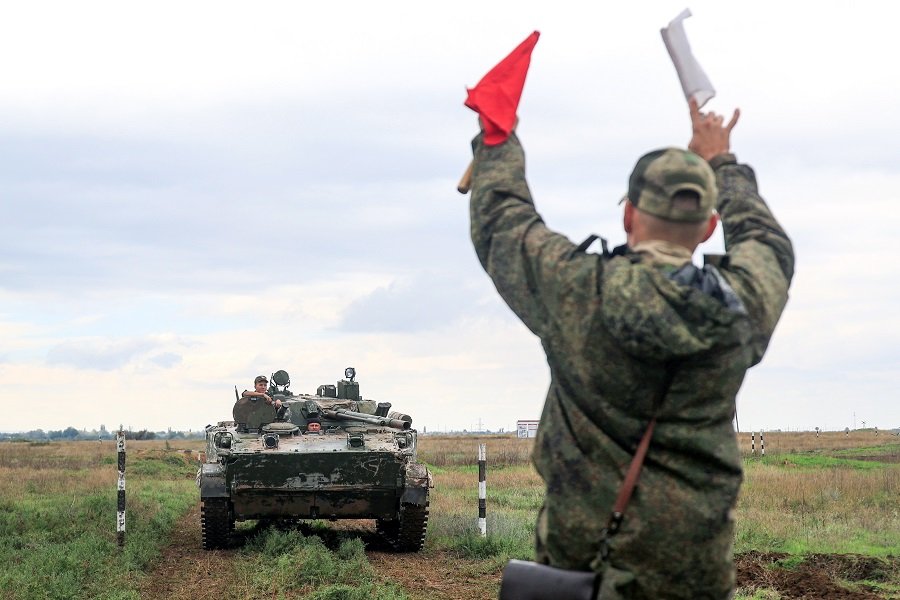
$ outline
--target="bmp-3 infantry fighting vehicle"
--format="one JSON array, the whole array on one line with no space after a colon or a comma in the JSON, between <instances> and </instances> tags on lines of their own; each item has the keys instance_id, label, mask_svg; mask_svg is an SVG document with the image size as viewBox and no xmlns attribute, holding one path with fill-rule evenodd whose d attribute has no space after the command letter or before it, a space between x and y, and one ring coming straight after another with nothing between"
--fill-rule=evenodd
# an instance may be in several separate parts
<instances>
[{"instance_id":1,"label":"bmp-3 infantry fighting vehicle","mask_svg":"<svg viewBox=\"0 0 900 600\"><path fill-rule=\"evenodd\" d=\"M233 420L206 427L206 458L198 474L201 499L202 544L206 550L226 546L236 521L252 519L295 521L299 519L376 519L377 530L396 551L419 551L423 546L428 518L429 490L434 484L425 465L416 461L417 436L408 415L390 411L390 403L361 399L353 368L345 369L345 378L334 385L320 385L315 395L290 393L290 377L283 369L272 375L267 395L283 404L279 412L263 398L237 396L233 411Z\"/></svg>"}]
</instances>

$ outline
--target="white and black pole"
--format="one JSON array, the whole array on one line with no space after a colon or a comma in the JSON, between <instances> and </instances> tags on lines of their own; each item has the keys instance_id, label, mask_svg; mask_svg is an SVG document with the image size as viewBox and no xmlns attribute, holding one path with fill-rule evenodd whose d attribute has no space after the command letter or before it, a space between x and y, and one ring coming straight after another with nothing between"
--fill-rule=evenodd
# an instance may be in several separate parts
<instances>
[{"instance_id":1,"label":"white and black pole","mask_svg":"<svg viewBox=\"0 0 900 600\"><path fill-rule=\"evenodd\" d=\"M761 456L765 456L765 449L763 433L764 432L760 431L760 448Z\"/></svg>"},{"instance_id":2,"label":"white and black pole","mask_svg":"<svg viewBox=\"0 0 900 600\"><path fill-rule=\"evenodd\" d=\"M478 506L479 508L478 525L480 533L482 537L486 536L486 444L479 444L478 451L478 462L479 482L478 486L479 494Z\"/></svg>"},{"instance_id":3,"label":"white and black pole","mask_svg":"<svg viewBox=\"0 0 900 600\"><path fill-rule=\"evenodd\" d=\"M125 436L124 431L120 430L116 436L118 456L118 472L117 495L117 543L119 547L123 547L125 539L125 459L126 455L125 450Z\"/></svg>"},{"instance_id":4,"label":"white and black pole","mask_svg":"<svg viewBox=\"0 0 900 600\"><path fill-rule=\"evenodd\" d=\"M751 454L754 455L756 454L755 445L755 432L751 432Z\"/></svg>"}]
</instances>

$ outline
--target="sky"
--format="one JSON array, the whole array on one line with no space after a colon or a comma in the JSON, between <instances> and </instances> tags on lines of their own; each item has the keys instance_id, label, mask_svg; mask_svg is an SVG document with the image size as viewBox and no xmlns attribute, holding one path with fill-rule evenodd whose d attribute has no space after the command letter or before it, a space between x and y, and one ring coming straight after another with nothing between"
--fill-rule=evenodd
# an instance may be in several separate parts
<instances>
[{"instance_id":1,"label":"sky","mask_svg":"<svg viewBox=\"0 0 900 600\"><path fill-rule=\"evenodd\" d=\"M298 394L340 379L346 366L355 367L362 394L411 415L418 430L514 429L516 420L539 418L550 376L539 342L504 305L478 263L468 237L468 200L454 189L470 159L477 118L463 106L466 91L533 30L541 31L519 109L519 134L527 154L529 183L546 224L576 241L596 232L616 245L624 242L619 201L636 158L651 148L688 144L690 129L685 100L658 31L687 5L668 1L608 4L564 2L173 2L35 2L0 7L0 427L0 431L75 428L194 429L230 418L235 389L251 389L253 376L286 369ZM718 92L706 107L723 114L742 108L731 149L756 170L761 193L792 238L798 259L789 302L764 361L749 371L737 400L740 430L900 426L900 259L900 79L891 65L900 54L899 7L891 3L808 2L694 3L685 27L695 55ZM701 251L722 252L721 230Z\"/></svg>"}]
</instances>

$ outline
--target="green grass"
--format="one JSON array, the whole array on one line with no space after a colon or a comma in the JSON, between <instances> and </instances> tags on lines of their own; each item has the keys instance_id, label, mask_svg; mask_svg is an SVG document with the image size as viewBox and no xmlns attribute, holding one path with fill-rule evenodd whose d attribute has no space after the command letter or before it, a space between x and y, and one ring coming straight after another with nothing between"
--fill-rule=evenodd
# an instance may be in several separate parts
<instances>
[{"instance_id":1,"label":"green grass","mask_svg":"<svg viewBox=\"0 0 900 600\"><path fill-rule=\"evenodd\" d=\"M782 596L775 591L767 589L757 590L751 595L742 594L739 590L735 595L734 600L780 600Z\"/></svg>"},{"instance_id":2,"label":"green grass","mask_svg":"<svg viewBox=\"0 0 900 600\"><path fill-rule=\"evenodd\" d=\"M15 600L89 598L136 598L134 573L143 570L165 542L174 523L196 500L196 488L191 481L141 481L135 478L128 490L126 546L120 550L115 539L116 490L113 478L108 491L83 494L45 494L37 490L27 492L23 498L13 503L6 501L0 502L0 563L5 566L0 573L0 590L4 590L4 597Z\"/></svg>"},{"instance_id":3,"label":"green grass","mask_svg":"<svg viewBox=\"0 0 900 600\"><path fill-rule=\"evenodd\" d=\"M749 460L745 462L745 482L739 497L736 515L735 551L740 553L751 550L784 552L803 555L810 553L855 553L877 557L897 554L900 547L900 467L896 464L831 457L811 453L786 455L764 460Z\"/></svg>"},{"instance_id":4,"label":"green grass","mask_svg":"<svg viewBox=\"0 0 900 600\"><path fill-rule=\"evenodd\" d=\"M477 528L478 503L477 488L477 467L471 466L440 467L434 475L439 483L434 493L426 547L452 551L455 555L472 560L489 560L494 564L501 565L511 558L533 560L536 515L543 501L544 491L542 486L531 487L516 485L517 474L530 470L531 466L498 468L491 469L488 476L487 511L486 522L487 536L482 538ZM442 487L440 483L452 475L471 485ZM504 471L511 477L498 476Z\"/></svg>"},{"instance_id":5,"label":"green grass","mask_svg":"<svg viewBox=\"0 0 900 600\"><path fill-rule=\"evenodd\" d=\"M297 530L285 531L269 528L250 539L241 551L242 559L237 562L236 580L245 582L245 590L234 590L237 597L252 597L253 592L265 590L267 597L278 597L290 592L304 592L303 597L319 600L408 600L408 596L397 585L381 582L366 557L362 540L355 538L342 539L335 550L329 549L317 535L305 536Z\"/></svg>"},{"instance_id":6,"label":"green grass","mask_svg":"<svg viewBox=\"0 0 900 600\"><path fill-rule=\"evenodd\" d=\"M745 520L736 521L734 548L735 553L741 553L756 550L762 552L785 552L786 539L774 535L770 533L763 528L752 522Z\"/></svg>"},{"instance_id":7,"label":"green grass","mask_svg":"<svg viewBox=\"0 0 900 600\"><path fill-rule=\"evenodd\" d=\"M176 478L182 475L185 467L185 463L181 455L175 454L167 454L161 457L145 457L133 464L129 464L126 468L126 476L139 475L158 478ZM197 467L190 467L195 471Z\"/></svg>"},{"instance_id":8,"label":"green grass","mask_svg":"<svg viewBox=\"0 0 900 600\"><path fill-rule=\"evenodd\" d=\"M514 512L525 511L536 513L542 505L545 493L543 488L536 488L530 489L524 488L522 489L507 489L491 490L494 492L490 498L491 506L495 509L503 512L510 511Z\"/></svg>"},{"instance_id":9,"label":"green grass","mask_svg":"<svg viewBox=\"0 0 900 600\"><path fill-rule=\"evenodd\" d=\"M96 446L84 442L62 448L49 445L45 454L5 454L0 461L13 485L8 484L0 495L0 597L4 600L32 600L84 598L107 600L138 600L149 567L170 538L174 525L200 500L194 480L196 465L181 452L158 449L128 451L127 460L126 542L122 549L116 545L115 520L117 499L115 453L99 453ZM317 534L304 537L300 532L264 529L249 539L234 562L234 598L269 598L289 595L321 600L408 600L408 596L397 585L381 581L367 560L362 539L338 535L336 549L328 549ZM317 522L314 531L328 526Z\"/></svg>"},{"instance_id":10,"label":"green grass","mask_svg":"<svg viewBox=\"0 0 900 600\"><path fill-rule=\"evenodd\" d=\"M876 461L864 460L857 460L849 458L840 458L816 454L781 454L783 455L768 456L758 461L764 464L788 467L797 467L809 469L823 469L848 468L865 471L882 469L890 464Z\"/></svg>"},{"instance_id":11,"label":"green grass","mask_svg":"<svg viewBox=\"0 0 900 600\"><path fill-rule=\"evenodd\" d=\"M534 560L534 534L533 529L528 536L522 536L517 532L509 531L498 531L494 528L489 535L482 537L479 532L468 531L456 537L447 540L447 546L461 557L474 560L496 559L501 565L511 559Z\"/></svg>"},{"instance_id":12,"label":"green grass","mask_svg":"<svg viewBox=\"0 0 900 600\"><path fill-rule=\"evenodd\" d=\"M843 456L871 456L875 457L886 456L896 456L900 455L900 443L891 443L877 446L850 448L832 451L832 455Z\"/></svg>"},{"instance_id":13,"label":"green grass","mask_svg":"<svg viewBox=\"0 0 900 600\"><path fill-rule=\"evenodd\" d=\"M12 443L0 453L0 466L8 483L0 491L0 596L5 600L72 598L137 599L149 565L169 539L176 521L199 501L193 478L197 466L181 452L153 449L128 453L128 534L124 550L115 545L115 452L83 441L62 454L54 443L30 447ZM838 451L784 454L745 461L746 477L738 507L735 541L736 552L755 550L790 554L779 566L792 569L809 553L854 553L878 557L898 553L900 542L900 464L858 459L862 457L895 456L900 444ZM494 577L509 558L533 559L535 522L545 492L529 463L488 468L487 538L477 532L477 467L470 465L432 467L437 486L432 492L431 514L425 552L446 551L459 558L459 569L476 577ZM234 559L234 572L228 574L234 598L304 597L322 600L397 600L409 598L402 589L378 576L366 558L361 540L348 533L334 533L327 522L312 522L305 535L266 528L251 536ZM741 600L778 600L771 590L744 590L735 597ZM874 582L874 586L897 593L892 583Z\"/></svg>"}]
</instances>

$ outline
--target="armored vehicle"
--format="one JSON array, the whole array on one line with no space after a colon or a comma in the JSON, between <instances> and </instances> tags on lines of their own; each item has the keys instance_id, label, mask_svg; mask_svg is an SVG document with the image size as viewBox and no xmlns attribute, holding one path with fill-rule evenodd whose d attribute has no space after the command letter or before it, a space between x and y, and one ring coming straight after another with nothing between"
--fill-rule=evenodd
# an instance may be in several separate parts
<instances>
[{"instance_id":1,"label":"armored vehicle","mask_svg":"<svg viewBox=\"0 0 900 600\"><path fill-rule=\"evenodd\" d=\"M390 411L391 403L362 399L353 367L345 369L345 378L332 385L320 385L315 394L292 394L289 374L281 369L272 375L268 391L272 405L265 398L236 396L232 421L206 426L206 457L197 475L200 490L202 543L206 550L227 545L236 521L255 519L293 521L305 519L375 519L377 530L396 551L417 551L422 548L427 527L431 473L416 458L417 434L408 415ZM281 400L281 410L276 410L274 400Z\"/></svg>"}]
</instances>

